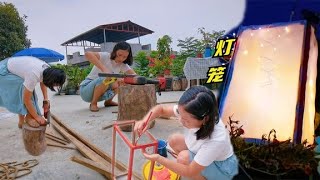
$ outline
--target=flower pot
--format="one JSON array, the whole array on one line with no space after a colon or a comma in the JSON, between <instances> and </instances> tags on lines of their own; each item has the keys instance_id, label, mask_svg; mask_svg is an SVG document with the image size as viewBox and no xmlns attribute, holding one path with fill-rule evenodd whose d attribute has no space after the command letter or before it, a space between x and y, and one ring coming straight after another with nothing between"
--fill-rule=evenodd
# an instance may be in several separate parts
<instances>
[{"instance_id":1,"label":"flower pot","mask_svg":"<svg viewBox=\"0 0 320 180\"><path fill-rule=\"evenodd\" d=\"M197 53L197 58L203 58L203 54L201 53Z\"/></svg>"},{"instance_id":2,"label":"flower pot","mask_svg":"<svg viewBox=\"0 0 320 180\"><path fill-rule=\"evenodd\" d=\"M190 87L198 85L197 84L197 80L196 79L192 79L191 81L190 79Z\"/></svg>"},{"instance_id":3,"label":"flower pot","mask_svg":"<svg viewBox=\"0 0 320 180\"><path fill-rule=\"evenodd\" d=\"M172 91L172 79L173 78L169 77L164 79L166 79L166 86L165 91Z\"/></svg>"},{"instance_id":4,"label":"flower pot","mask_svg":"<svg viewBox=\"0 0 320 180\"><path fill-rule=\"evenodd\" d=\"M181 90L184 91L187 89L188 85L188 79L187 81L186 77L181 77Z\"/></svg>"},{"instance_id":5,"label":"flower pot","mask_svg":"<svg viewBox=\"0 0 320 180\"><path fill-rule=\"evenodd\" d=\"M76 95L76 90L77 92L76 88L67 88L66 91L66 95Z\"/></svg>"},{"instance_id":6,"label":"flower pot","mask_svg":"<svg viewBox=\"0 0 320 180\"><path fill-rule=\"evenodd\" d=\"M182 83L180 78L176 77L175 76L172 80L172 90L175 91L180 91L182 86Z\"/></svg>"}]
</instances>

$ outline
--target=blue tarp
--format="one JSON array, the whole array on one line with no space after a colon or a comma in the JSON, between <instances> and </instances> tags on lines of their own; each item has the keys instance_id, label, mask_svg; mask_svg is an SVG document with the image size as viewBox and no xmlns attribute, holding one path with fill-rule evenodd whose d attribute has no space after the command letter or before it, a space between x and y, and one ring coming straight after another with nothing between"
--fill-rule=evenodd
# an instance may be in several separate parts
<instances>
[{"instance_id":1,"label":"blue tarp","mask_svg":"<svg viewBox=\"0 0 320 180\"><path fill-rule=\"evenodd\" d=\"M20 51L13 55L13 57L20 56L31 56L36 57L48 63L59 61L64 59L64 55L61 54L55 51L49 49L43 48L29 48Z\"/></svg>"}]
</instances>

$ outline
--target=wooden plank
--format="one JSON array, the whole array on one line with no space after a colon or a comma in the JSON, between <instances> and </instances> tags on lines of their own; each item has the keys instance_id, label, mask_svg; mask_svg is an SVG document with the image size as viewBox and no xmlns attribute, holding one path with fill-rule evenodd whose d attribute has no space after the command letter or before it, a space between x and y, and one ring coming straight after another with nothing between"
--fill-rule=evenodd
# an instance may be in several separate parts
<instances>
[{"instance_id":1,"label":"wooden plank","mask_svg":"<svg viewBox=\"0 0 320 180\"><path fill-rule=\"evenodd\" d=\"M51 137L57 139L66 143L70 143L70 142L66 140L56 136L47 132L46 131L46 135Z\"/></svg>"},{"instance_id":2,"label":"wooden plank","mask_svg":"<svg viewBox=\"0 0 320 180\"><path fill-rule=\"evenodd\" d=\"M110 163L104 159L95 152L80 141L77 138L70 134L54 120L50 122L57 130L60 133L74 144L81 153L82 154L86 157L100 164L107 166L108 167L106 168L111 170L111 163ZM120 174L118 169L117 168L116 174ZM109 178L111 177L106 177Z\"/></svg>"},{"instance_id":3,"label":"wooden plank","mask_svg":"<svg viewBox=\"0 0 320 180\"><path fill-rule=\"evenodd\" d=\"M60 126L66 129L66 131L78 139L78 141L82 142L84 144L99 155L101 157L105 160L111 164L111 156L96 146L96 145L89 143L90 141L76 132L70 128L60 120L58 119L59 118L52 113L51 114L52 120L59 124L59 126ZM123 162L116 161L115 163L115 167L121 171L126 171L128 170L127 166L122 163ZM137 173L133 172L134 177L139 180L142 180L142 177Z\"/></svg>"},{"instance_id":4,"label":"wooden plank","mask_svg":"<svg viewBox=\"0 0 320 180\"><path fill-rule=\"evenodd\" d=\"M57 147L69 149L78 150L76 148L68 146L60 145L51 143L47 143L47 146Z\"/></svg>"},{"instance_id":5,"label":"wooden plank","mask_svg":"<svg viewBox=\"0 0 320 180\"><path fill-rule=\"evenodd\" d=\"M88 159L83 157L77 156L73 156L72 155L71 160L87 167L104 175L107 177L112 177L111 173L105 170L108 168L106 166L101 164Z\"/></svg>"},{"instance_id":6,"label":"wooden plank","mask_svg":"<svg viewBox=\"0 0 320 180\"><path fill-rule=\"evenodd\" d=\"M65 143L65 142L51 137L46 135L45 138L46 136L46 138L61 144L63 145L67 145L67 143Z\"/></svg>"},{"instance_id":7,"label":"wooden plank","mask_svg":"<svg viewBox=\"0 0 320 180\"><path fill-rule=\"evenodd\" d=\"M99 148L96 145L89 143L90 141L73 130L65 124L54 115L52 113L51 115L54 120L55 121L69 133L73 136L75 137L81 142L86 145L91 149L94 151L103 158L108 161L111 162L111 157L109 156ZM126 170L123 168L118 168L121 170Z\"/></svg>"}]
</instances>

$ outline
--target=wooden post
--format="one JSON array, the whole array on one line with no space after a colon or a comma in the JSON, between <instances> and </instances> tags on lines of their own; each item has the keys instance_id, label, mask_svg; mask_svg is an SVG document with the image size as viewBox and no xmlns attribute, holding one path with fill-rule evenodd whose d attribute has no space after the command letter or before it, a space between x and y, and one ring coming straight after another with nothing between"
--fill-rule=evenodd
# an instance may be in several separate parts
<instances>
[{"instance_id":1,"label":"wooden post","mask_svg":"<svg viewBox=\"0 0 320 180\"><path fill-rule=\"evenodd\" d=\"M122 86L119 88L118 103L119 103L118 110L118 121L127 120L141 120L148 112L152 107L156 105L156 96L155 85L153 84L149 84L145 85L130 85ZM126 126L121 126L120 129L127 132L132 131L132 127L133 126L130 125ZM154 120L149 127L151 128L154 126L155 122Z\"/></svg>"},{"instance_id":2,"label":"wooden post","mask_svg":"<svg viewBox=\"0 0 320 180\"><path fill-rule=\"evenodd\" d=\"M44 151L45 152L47 145L46 146L46 141L45 134L46 126L41 126L37 128L30 127L27 123L24 123L22 127L22 132L24 145L27 152L32 155L35 156L41 155Z\"/></svg>"}]
</instances>

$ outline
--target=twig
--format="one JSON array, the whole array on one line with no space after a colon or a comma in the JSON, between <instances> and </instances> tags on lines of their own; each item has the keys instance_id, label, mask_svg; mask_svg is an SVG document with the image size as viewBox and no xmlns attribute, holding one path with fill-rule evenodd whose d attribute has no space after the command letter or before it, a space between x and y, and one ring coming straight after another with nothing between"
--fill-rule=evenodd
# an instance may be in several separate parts
<instances>
[{"instance_id":1,"label":"twig","mask_svg":"<svg viewBox=\"0 0 320 180\"><path fill-rule=\"evenodd\" d=\"M114 122L115 120L114 121L106 126L102 127L102 131L103 130L113 127Z\"/></svg>"},{"instance_id":2,"label":"twig","mask_svg":"<svg viewBox=\"0 0 320 180\"><path fill-rule=\"evenodd\" d=\"M238 164L241 169L250 180L254 180L253 179L245 170L239 162Z\"/></svg>"}]
</instances>

